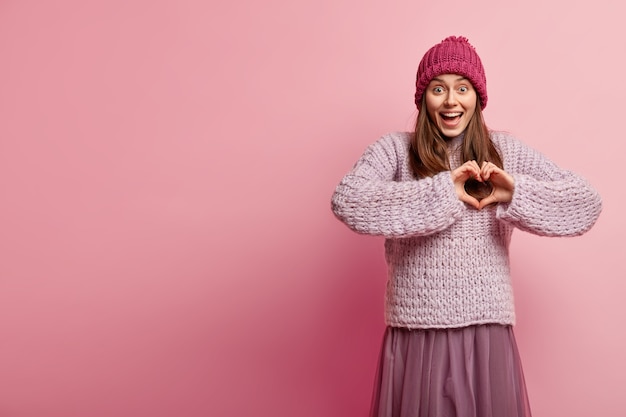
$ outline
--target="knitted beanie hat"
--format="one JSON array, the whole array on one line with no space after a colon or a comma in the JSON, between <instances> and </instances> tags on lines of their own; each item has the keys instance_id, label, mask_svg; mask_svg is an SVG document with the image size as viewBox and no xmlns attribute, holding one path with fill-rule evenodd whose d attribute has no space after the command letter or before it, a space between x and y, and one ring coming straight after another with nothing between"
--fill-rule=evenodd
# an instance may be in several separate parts
<instances>
[{"instance_id":1,"label":"knitted beanie hat","mask_svg":"<svg viewBox=\"0 0 626 417\"><path fill-rule=\"evenodd\" d=\"M437 76L443 74L457 74L466 77L477 91L479 97L481 109L486 108L487 100L486 77L482 63L475 49L469 42L467 38L463 37L450 36L428 50L423 57L418 67L416 81L415 103L419 110L421 106L422 96L426 88L432 79Z\"/></svg>"}]
</instances>

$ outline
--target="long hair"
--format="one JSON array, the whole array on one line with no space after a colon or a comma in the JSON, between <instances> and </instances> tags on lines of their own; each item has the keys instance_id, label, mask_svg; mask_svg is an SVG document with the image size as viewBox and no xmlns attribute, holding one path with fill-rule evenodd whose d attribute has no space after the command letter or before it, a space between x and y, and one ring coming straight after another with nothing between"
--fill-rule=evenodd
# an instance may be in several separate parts
<instances>
[{"instance_id":1,"label":"long hair","mask_svg":"<svg viewBox=\"0 0 626 417\"><path fill-rule=\"evenodd\" d=\"M445 139L427 113L425 99L425 93L422 98L421 109L418 114L415 130L411 138L410 155L410 165L416 178L429 177L441 172L450 170L448 148ZM480 167L484 161L488 161L503 169L502 158L490 138L489 131L484 121L478 98L474 114L465 129L461 151L461 159L463 163L474 159ZM465 187L467 193L478 199L482 199L491 193L491 185L471 179L466 182Z\"/></svg>"}]
</instances>

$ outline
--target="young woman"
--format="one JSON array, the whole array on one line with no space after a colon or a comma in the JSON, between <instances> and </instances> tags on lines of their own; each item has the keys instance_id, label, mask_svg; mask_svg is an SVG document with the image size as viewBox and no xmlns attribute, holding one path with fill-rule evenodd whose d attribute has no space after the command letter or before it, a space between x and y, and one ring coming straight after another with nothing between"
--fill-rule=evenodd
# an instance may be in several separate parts
<instances>
[{"instance_id":1,"label":"young woman","mask_svg":"<svg viewBox=\"0 0 626 417\"><path fill-rule=\"evenodd\" d=\"M515 319L508 250L513 228L544 236L573 236L582 234L592 227L601 212L601 197L582 177L560 168L541 154L506 133L488 131L481 112L487 105L486 79L482 63L473 46L463 37L449 37L427 51L418 66L415 97L418 115L414 132L387 134L369 146L350 172L341 180L332 197L332 210L341 221L358 233L384 236L388 276L385 300L386 327L377 374L371 412L371 417L512 417L531 416L521 364L512 328Z\"/></svg>"}]
</instances>

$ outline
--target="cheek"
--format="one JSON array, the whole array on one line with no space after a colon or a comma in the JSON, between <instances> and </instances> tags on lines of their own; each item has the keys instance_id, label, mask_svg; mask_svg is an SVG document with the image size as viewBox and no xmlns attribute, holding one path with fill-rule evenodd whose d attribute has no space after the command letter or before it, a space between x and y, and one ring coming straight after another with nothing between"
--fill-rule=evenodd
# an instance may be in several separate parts
<instances>
[{"instance_id":1,"label":"cheek","mask_svg":"<svg viewBox=\"0 0 626 417\"><path fill-rule=\"evenodd\" d=\"M474 114L477 104L477 96L474 94L469 97L467 97L464 103L464 106L468 113Z\"/></svg>"},{"instance_id":2,"label":"cheek","mask_svg":"<svg viewBox=\"0 0 626 417\"><path fill-rule=\"evenodd\" d=\"M425 105L427 112L428 116L432 119L434 119L437 113L437 110L439 107L438 103L432 97L430 98L427 97L426 100Z\"/></svg>"},{"instance_id":3,"label":"cheek","mask_svg":"<svg viewBox=\"0 0 626 417\"><path fill-rule=\"evenodd\" d=\"M476 105L475 101L471 100L468 100L462 104L468 116L473 117L474 114L476 109Z\"/></svg>"}]
</instances>

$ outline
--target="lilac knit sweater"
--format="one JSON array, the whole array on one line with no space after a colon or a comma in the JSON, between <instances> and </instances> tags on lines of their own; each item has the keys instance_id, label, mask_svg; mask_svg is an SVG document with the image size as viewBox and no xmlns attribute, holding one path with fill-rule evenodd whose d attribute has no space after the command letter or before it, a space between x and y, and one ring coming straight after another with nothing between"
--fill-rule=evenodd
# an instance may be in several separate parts
<instances>
[{"instance_id":1,"label":"lilac knit sweater","mask_svg":"<svg viewBox=\"0 0 626 417\"><path fill-rule=\"evenodd\" d=\"M385 317L387 325L410 328L451 328L486 323L515 324L515 314L509 268L508 248L514 227L542 236L573 236L582 234L592 227L601 212L601 197L585 180L571 172L562 170L545 157L506 133L492 132L492 140L502 156L505 170L515 178L515 189L511 202L478 210L464 204L456 196L450 172L442 172L432 177L415 180L408 165L409 133L388 134L369 146L350 172L341 180L332 197L332 210L339 219L357 233L385 236L385 256L388 268L388 278L385 301ZM461 165L459 147L463 137L451 139L449 146L451 168Z\"/></svg>"}]
</instances>

